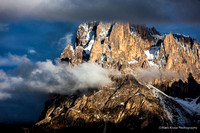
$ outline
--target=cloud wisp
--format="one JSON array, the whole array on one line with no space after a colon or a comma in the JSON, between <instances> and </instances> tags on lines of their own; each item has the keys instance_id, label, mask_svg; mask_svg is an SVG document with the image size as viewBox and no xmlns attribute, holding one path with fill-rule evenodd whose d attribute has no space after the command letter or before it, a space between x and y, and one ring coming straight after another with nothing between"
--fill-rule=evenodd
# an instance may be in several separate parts
<instances>
[{"instance_id":1,"label":"cloud wisp","mask_svg":"<svg viewBox=\"0 0 200 133\"><path fill-rule=\"evenodd\" d=\"M27 58L27 55L20 56L18 55L14 55L10 53L9 52L7 57L0 56L0 66L17 66L21 64L26 64L31 62L30 59Z\"/></svg>"},{"instance_id":2,"label":"cloud wisp","mask_svg":"<svg viewBox=\"0 0 200 133\"><path fill-rule=\"evenodd\" d=\"M142 81L148 82L152 82L156 80L170 80L176 78L180 79L184 76L183 75L179 75L178 73L173 72L169 70L159 70L158 68L144 69L138 68L135 73L135 76L137 80Z\"/></svg>"},{"instance_id":3,"label":"cloud wisp","mask_svg":"<svg viewBox=\"0 0 200 133\"><path fill-rule=\"evenodd\" d=\"M73 35L72 33L67 33L65 36L59 39L58 44L62 49L66 47L68 45L73 45L72 41Z\"/></svg>"},{"instance_id":4,"label":"cloud wisp","mask_svg":"<svg viewBox=\"0 0 200 133\"><path fill-rule=\"evenodd\" d=\"M60 21L86 21L97 20L114 21L118 20L123 21L132 21L138 23L149 23L153 24L168 23L176 23L199 24L200 20L199 14L200 10L199 5L200 7L200 0L183 0L179 1L167 0L110 0L83 0L85 1L77 0L36 0L32 1L22 0L0 0L0 21L8 21L14 19L28 18L49 20Z\"/></svg>"},{"instance_id":5,"label":"cloud wisp","mask_svg":"<svg viewBox=\"0 0 200 133\"><path fill-rule=\"evenodd\" d=\"M37 52L33 49L31 49L27 51L29 52L27 53L31 54L35 54Z\"/></svg>"}]
</instances>

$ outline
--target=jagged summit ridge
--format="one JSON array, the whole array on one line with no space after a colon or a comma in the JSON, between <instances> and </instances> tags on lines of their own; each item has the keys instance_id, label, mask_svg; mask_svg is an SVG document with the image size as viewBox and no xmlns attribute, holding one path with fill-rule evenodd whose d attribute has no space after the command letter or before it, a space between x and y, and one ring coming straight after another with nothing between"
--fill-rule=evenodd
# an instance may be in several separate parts
<instances>
[{"instance_id":1,"label":"jagged summit ridge","mask_svg":"<svg viewBox=\"0 0 200 133\"><path fill-rule=\"evenodd\" d=\"M94 22L90 23L85 23L81 24L78 28L75 46L67 46L61 55L61 60L68 60L71 64L75 66L85 61L90 60L99 64L103 67L109 69L117 69L127 74L130 69L143 68L155 68L165 70L169 70L177 73L180 75L184 75L182 72L186 73L183 77L187 77L190 72L196 77L194 70L199 68L200 53L199 49L199 45L196 39L191 38L191 37L172 33L166 34L159 33L155 28L148 28L143 25L143 26L126 23L114 23Z\"/></svg>"}]
</instances>

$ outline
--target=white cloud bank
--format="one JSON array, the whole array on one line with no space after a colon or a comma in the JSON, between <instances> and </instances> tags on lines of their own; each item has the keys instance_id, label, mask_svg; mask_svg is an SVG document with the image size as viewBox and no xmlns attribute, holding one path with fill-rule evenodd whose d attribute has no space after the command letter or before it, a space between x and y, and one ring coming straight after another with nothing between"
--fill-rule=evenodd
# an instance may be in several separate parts
<instances>
[{"instance_id":1,"label":"white cloud bank","mask_svg":"<svg viewBox=\"0 0 200 133\"><path fill-rule=\"evenodd\" d=\"M98 87L109 84L111 81L108 75L113 75L113 71L107 70L102 68L96 64L92 63L93 62L84 63L74 68L64 63L60 63L59 61L54 61L57 63L53 63L51 60L41 61L34 63L29 60L26 55L22 56L15 55L9 54L7 58L5 56L4 59L8 62L2 64L9 66L9 60L12 65L14 61L17 65L19 67L12 71L6 71L0 70L0 118L0 122L5 122L9 123L16 122L36 122L44 106L45 101L48 99L48 94L50 93L65 94L72 93L78 89L85 89L90 88L90 89Z\"/></svg>"},{"instance_id":2,"label":"white cloud bank","mask_svg":"<svg viewBox=\"0 0 200 133\"><path fill-rule=\"evenodd\" d=\"M18 93L36 92L41 93L54 93L65 94L75 90L80 89L95 88L100 86L109 84L111 81L109 77L109 76L113 72L102 68L96 64L95 64L91 62L84 63L74 68L73 68L68 65L64 63L59 63L58 61L55 65L51 60L47 60L43 62L38 62L34 64L29 62L25 60L26 63L21 64L16 70L11 73L5 73L5 72L1 70L0 73L0 100L8 98L11 98L13 94ZM18 61L18 56L16 56L16 57L12 55L12 59ZM24 56L21 56L22 60L23 60Z\"/></svg>"}]
</instances>

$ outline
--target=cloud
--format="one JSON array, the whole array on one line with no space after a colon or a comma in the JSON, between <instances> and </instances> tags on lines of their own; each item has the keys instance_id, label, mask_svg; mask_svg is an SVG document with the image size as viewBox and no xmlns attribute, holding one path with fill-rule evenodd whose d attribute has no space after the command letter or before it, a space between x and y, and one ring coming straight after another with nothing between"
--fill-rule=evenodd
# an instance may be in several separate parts
<instances>
[{"instance_id":1,"label":"cloud","mask_svg":"<svg viewBox=\"0 0 200 133\"><path fill-rule=\"evenodd\" d=\"M84 63L74 68L70 67L68 64L62 63L58 63L58 61L55 65L51 60L47 60L43 62L40 62L40 61L35 64L26 63L19 66L16 70L11 73L8 74L1 70L0 73L0 91L2 99L7 97L8 96L3 97L3 94L10 94L8 98L14 94L20 92L32 93L32 92L49 94L50 93L66 94L74 91L78 89L96 88L102 86L109 84L111 81L109 77L109 75L113 74L112 71L102 68L96 64L92 63L93 62Z\"/></svg>"},{"instance_id":2,"label":"cloud","mask_svg":"<svg viewBox=\"0 0 200 133\"><path fill-rule=\"evenodd\" d=\"M11 54L12 53L8 53L7 57L4 57L0 56L0 66L17 66L17 65L30 63L30 61L27 57L27 55L20 56Z\"/></svg>"},{"instance_id":3,"label":"cloud","mask_svg":"<svg viewBox=\"0 0 200 133\"><path fill-rule=\"evenodd\" d=\"M157 80L168 80L176 78L180 78L178 79L182 78L181 75L180 75L177 73L173 72L169 70L159 70L158 68L154 68L146 69L138 68L136 71L136 76L135 74L136 79L140 81L151 82Z\"/></svg>"},{"instance_id":4,"label":"cloud","mask_svg":"<svg viewBox=\"0 0 200 133\"><path fill-rule=\"evenodd\" d=\"M58 42L59 47L63 48L62 49L66 47L68 45L73 45L72 40L73 34L71 33L67 33L64 37L60 38Z\"/></svg>"},{"instance_id":5,"label":"cloud","mask_svg":"<svg viewBox=\"0 0 200 133\"><path fill-rule=\"evenodd\" d=\"M11 95L7 93L1 93L0 91L0 100L2 100L6 99L11 98Z\"/></svg>"},{"instance_id":6,"label":"cloud","mask_svg":"<svg viewBox=\"0 0 200 133\"><path fill-rule=\"evenodd\" d=\"M22 0L1 0L0 5L0 20L5 21L14 19L29 18L49 20L62 21L81 21L102 20L111 21L115 20L128 21L132 21L138 23L151 23L155 24L166 23L180 23L199 24L200 20L199 15L200 10L199 8L200 4L200 0L180 0L182 1L176 0L177 1L171 0L111 0L76 0L58 0L60 1L52 0L36 0L32 1Z\"/></svg>"},{"instance_id":7,"label":"cloud","mask_svg":"<svg viewBox=\"0 0 200 133\"><path fill-rule=\"evenodd\" d=\"M10 60L11 61L17 64L21 64L25 63L25 64L30 62L30 61L27 57L27 55L20 56L11 54L12 53L8 53L8 56Z\"/></svg>"},{"instance_id":8,"label":"cloud","mask_svg":"<svg viewBox=\"0 0 200 133\"><path fill-rule=\"evenodd\" d=\"M36 52L34 49L30 49L29 51L28 49L28 53L33 54L37 53Z\"/></svg>"},{"instance_id":9,"label":"cloud","mask_svg":"<svg viewBox=\"0 0 200 133\"><path fill-rule=\"evenodd\" d=\"M1 107L0 114L0 122L8 122L6 123L15 122L36 122L38 119L44 106L44 104L47 99L49 94L53 93L62 94L70 94L79 89L80 90L91 88L89 89L95 88L109 84L112 80L108 76L118 74L113 71L104 69L98 65L91 62L84 63L76 67L72 67L65 63L59 62L57 58L54 64L51 60L39 61L35 63L25 61L26 63L19 64L15 70L7 72L0 70L0 109ZM22 56L12 55L12 60L18 61L18 57L22 58L27 56Z\"/></svg>"},{"instance_id":10,"label":"cloud","mask_svg":"<svg viewBox=\"0 0 200 133\"><path fill-rule=\"evenodd\" d=\"M58 64L54 65L50 60L45 61L47 62L37 62L36 64L36 68L29 73L31 74L27 76L29 77L24 77L22 78L26 78L25 83L25 87L30 89L32 91L40 91L46 93L65 93L79 89L94 88L99 86L108 84L110 81L108 77L108 71L102 68L95 64L91 63L84 63L74 68L72 68L66 64ZM24 83L23 81L22 86Z\"/></svg>"}]
</instances>

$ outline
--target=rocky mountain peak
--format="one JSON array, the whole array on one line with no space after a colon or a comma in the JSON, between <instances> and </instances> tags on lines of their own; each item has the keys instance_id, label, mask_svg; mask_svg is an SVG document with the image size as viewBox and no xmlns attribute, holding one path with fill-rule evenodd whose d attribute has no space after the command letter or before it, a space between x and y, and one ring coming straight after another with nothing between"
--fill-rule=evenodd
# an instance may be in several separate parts
<instances>
[{"instance_id":1,"label":"rocky mountain peak","mask_svg":"<svg viewBox=\"0 0 200 133\"><path fill-rule=\"evenodd\" d=\"M85 23L81 24L78 28L76 40L74 47L69 46L65 49L61 55L61 60L69 60L69 63L75 66L85 61L92 60L90 61L96 62L103 67L109 69L117 69L124 73L129 73L130 67L133 71L137 68L153 68L172 71L182 75L182 71L184 71L186 76L181 76L186 78L190 72L196 77L197 77L194 71L199 68L200 53L199 49L199 45L196 40L188 36L177 34L170 33L168 34L159 33L155 28L148 28L144 25L138 25L127 23L114 23L94 22L91 23Z\"/></svg>"},{"instance_id":2,"label":"rocky mountain peak","mask_svg":"<svg viewBox=\"0 0 200 133\"><path fill-rule=\"evenodd\" d=\"M200 75L199 66L200 56L199 45L196 40L188 36L173 33L165 34L159 32L154 28L148 28L144 25L139 25L127 23L118 23L93 22L80 24L77 31L76 41L73 46L69 45L65 48L60 57L61 61L68 62L71 66L75 67L80 64L86 62L91 61L108 70L113 69L117 70L121 72L121 76L111 76L112 83L106 86L95 88L89 88L83 93L78 91L73 94L63 95L54 94L46 104L40 120L36 125L43 131L70 131L74 131L111 132L131 132L136 131L151 132L160 132L159 127L199 127L200 109L200 92L199 87ZM140 76L145 73L148 75ZM149 78L152 80L145 80Z\"/></svg>"}]
</instances>

